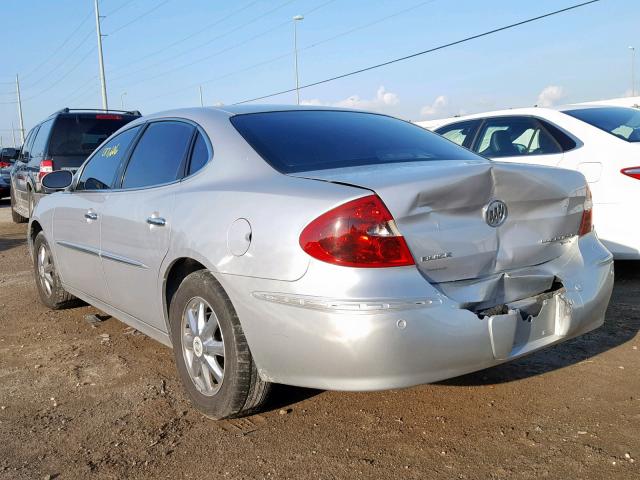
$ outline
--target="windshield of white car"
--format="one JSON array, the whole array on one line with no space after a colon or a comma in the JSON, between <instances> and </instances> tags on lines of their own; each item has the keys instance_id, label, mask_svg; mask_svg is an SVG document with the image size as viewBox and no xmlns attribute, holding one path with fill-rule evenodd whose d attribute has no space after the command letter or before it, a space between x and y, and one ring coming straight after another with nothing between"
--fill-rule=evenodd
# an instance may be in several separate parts
<instances>
[{"instance_id":1,"label":"windshield of white car","mask_svg":"<svg viewBox=\"0 0 640 480\"><path fill-rule=\"evenodd\" d=\"M231 118L232 124L252 147L274 168L282 173L291 173L366 165L442 160L486 160L461 147L416 125L384 115L356 112L328 110L295 110L244 114L237 115Z\"/></svg>"},{"instance_id":2,"label":"windshield of white car","mask_svg":"<svg viewBox=\"0 0 640 480\"><path fill-rule=\"evenodd\" d=\"M634 143L640 142L640 111L634 108L616 107L603 107L601 108L586 108L569 110L565 110L564 113L583 121L608 133L626 141Z\"/></svg>"}]
</instances>

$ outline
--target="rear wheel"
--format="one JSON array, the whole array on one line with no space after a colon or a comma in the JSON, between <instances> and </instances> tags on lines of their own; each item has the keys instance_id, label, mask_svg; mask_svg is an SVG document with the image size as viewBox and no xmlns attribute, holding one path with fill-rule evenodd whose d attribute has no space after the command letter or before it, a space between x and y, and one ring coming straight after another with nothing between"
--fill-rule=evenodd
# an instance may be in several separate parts
<instances>
[{"instance_id":1,"label":"rear wheel","mask_svg":"<svg viewBox=\"0 0 640 480\"><path fill-rule=\"evenodd\" d=\"M172 300L169 313L173 348L179 375L192 403L206 416L217 419L247 415L255 411L264 403L270 389L270 384L260 379L236 312L222 287L208 271L202 270L188 275L181 284Z\"/></svg>"},{"instance_id":2,"label":"rear wheel","mask_svg":"<svg viewBox=\"0 0 640 480\"><path fill-rule=\"evenodd\" d=\"M52 254L43 232L39 232L34 242L34 269L37 288L41 301L48 307L55 310L67 307L74 303L75 297L64 290L56 270Z\"/></svg>"},{"instance_id":3,"label":"rear wheel","mask_svg":"<svg viewBox=\"0 0 640 480\"><path fill-rule=\"evenodd\" d=\"M15 223L26 223L28 219L16 212L15 207L15 202L14 198L13 189L10 194L11 212L12 217L12 221Z\"/></svg>"}]
</instances>

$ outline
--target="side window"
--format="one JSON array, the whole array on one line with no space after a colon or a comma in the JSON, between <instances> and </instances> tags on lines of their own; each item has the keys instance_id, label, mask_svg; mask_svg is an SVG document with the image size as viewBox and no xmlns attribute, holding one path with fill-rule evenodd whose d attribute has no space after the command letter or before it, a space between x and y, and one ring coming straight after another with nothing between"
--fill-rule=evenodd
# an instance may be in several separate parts
<instances>
[{"instance_id":1,"label":"side window","mask_svg":"<svg viewBox=\"0 0 640 480\"><path fill-rule=\"evenodd\" d=\"M554 137L557 142L561 147L563 152L565 152L576 148L577 144L570 136L554 125L544 120L539 119L539 121L550 134Z\"/></svg>"},{"instance_id":2,"label":"side window","mask_svg":"<svg viewBox=\"0 0 640 480\"><path fill-rule=\"evenodd\" d=\"M24 143L22 147L22 157L25 162L28 162L31 154L31 146L33 142L35 136L37 132L38 125L31 130L26 138Z\"/></svg>"},{"instance_id":3,"label":"side window","mask_svg":"<svg viewBox=\"0 0 640 480\"><path fill-rule=\"evenodd\" d=\"M191 155L189 166L188 175L190 175L200 170L208 161L211 156L208 145L204 138L200 132L198 132L196 138Z\"/></svg>"},{"instance_id":4,"label":"side window","mask_svg":"<svg viewBox=\"0 0 640 480\"><path fill-rule=\"evenodd\" d=\"M141 127L136 126L119 134L101 147L89 160L83 170L75 190L100 190L111 189L117 174L121 161L125 158L128 148Z\"/></svg>"},{"instance_id":5,"label":"side window","mask_svg":"<svg viewBox=\"0 0 640 480\"><path fill-rule=\"evenodd\" d=\"M491 118L486 121L480 133L478 146L475 150L482 155L493 158L529 155L536 155L560 153L561 149L554 139L541 125L536 119L529 117L504 117L500 118Z\"/></svg>"},{"instance_id":6,"label":"side window","mask_svg":"<svg viewBox=\"0 0 640 480\"><path fill-rule=\"evenodd\" d=\"M139 188L168 183L181 178L186 155L193 135L194 127L186 123L174 121L162 121L149 124L135 148L128 163L121 188Z\"/></svg>"},{"instance_id":7,"label":"side window","mask_svg":"<svg viewBox=\"0 0 640 480\"><path fill-rule=\"evenodd\" d=\"M42 123L33 142L33 146L31 148L31 158L41 157L45 154L45 150L47 142L53 123L54 119L51 119Z\"/></svg>"},{"instance_id":8,"label":"side window","mask_svg":"<svg viewBox=\"0 0 640 480\"><path fill-rule=\"evenodd\" d=\"M471 121L459 122L436 129L435 132L459 145L470 148L478 126L481 120L473 120Z\"/></svg>"}]
</instances>

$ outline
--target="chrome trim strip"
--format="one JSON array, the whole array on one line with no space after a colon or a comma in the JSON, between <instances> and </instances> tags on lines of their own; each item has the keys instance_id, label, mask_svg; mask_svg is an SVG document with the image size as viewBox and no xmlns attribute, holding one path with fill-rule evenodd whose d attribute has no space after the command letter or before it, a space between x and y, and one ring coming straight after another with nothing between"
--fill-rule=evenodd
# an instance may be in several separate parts
<instances>
[{"instance_id":1,"label":"chrome trim strip","mask_svg":"<svg viewBox=\"0 0 640 480\"><path fill-rule=\"evenodd\" d=\"M281 293L263 292L252 292L253 296L258 299L269 302L297 307L336 313L351 313L370 314L381 313L392 311L413 309L434 307L442 304L442 300L438 298L432 299L423 298L407 299L388 299L380 298L357 300L349 300Z\"/></svg>"},{"instance_id":2,"label":"chrome trim strip","mask_svg":"<svg viewBox=\"0 0 640 480\"><path fill-rule=\"evenodd\" d=\"M100 255L101 258L110 260L136 267L146 269L149 268L144 264L135 260L130 259L126 257L121 256L111 253L102 251Z\"/></svg>"},{"instance_id":3,"label":"chrome trim strip","mask_svg":"<svg viewBox=\"0 0 640 480\"><path fill-rule=\"evenodd\" d=\"M74 250L93 255L100 257L100 251L97 249L65 241L59 240L55 242L58 243L57 244L68 248Z\"/></svg>"},{"instance_id":4,"label":"chrome trim strip","mask_svg":"<svg viewBox=\"0 0 640 480\"><path fill-rule=\"evenodd\" d=\"M60 240L56 242L57 244L74 250L100 257L101 258L110 260L136 267L146 269L149 267L140 262L121 256L112 253L101 251L97 249L65 241Z\"/></svg>"}]
</instances>

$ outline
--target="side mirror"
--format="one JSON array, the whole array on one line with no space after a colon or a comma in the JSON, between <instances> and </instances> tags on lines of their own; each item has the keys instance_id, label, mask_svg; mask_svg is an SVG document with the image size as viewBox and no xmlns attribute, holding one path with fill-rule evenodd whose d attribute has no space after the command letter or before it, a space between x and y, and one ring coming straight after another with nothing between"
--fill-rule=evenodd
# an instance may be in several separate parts
<instances>
[{"instance_id":1,"label":"side mirror","mask_svg":"<svg viewBox=\"0 0 640 480\"><path fill-rule=\"evenodd\" d=\"M67 188L71 185L73 180L73 175L71 171L65 170L58 170L48 174L43 177L41 182L43 187L48 190L56 191L57 190L63 190Z\"/></svg>"}]
</instances>

